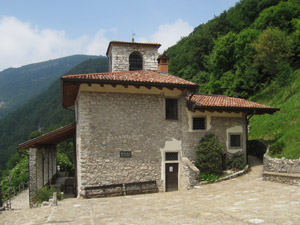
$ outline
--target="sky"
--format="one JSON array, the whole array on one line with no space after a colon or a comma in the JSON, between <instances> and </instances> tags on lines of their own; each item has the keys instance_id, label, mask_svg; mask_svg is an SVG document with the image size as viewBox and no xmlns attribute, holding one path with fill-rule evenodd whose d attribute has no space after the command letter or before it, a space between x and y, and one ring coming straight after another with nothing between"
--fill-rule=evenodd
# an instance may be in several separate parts
<instances>
[{"instance_id":1,"label":"sky","mask_svg":"<svg viewBox=\"0 0 300 225\"><path fill-rule=\"evenodd\" d=\"M175 44L183 37L187 36L197 26L208 21L236 4L239 0L120 0L25 0L0 0L0 71L10 67L18 67L29 64L77 54L98 55L105 55L109 42L113 40L124 41L130 41L133 36L136 42L153 42L162 44L159 50L160 54L169 47Z\"/></svg>"}]
</instances>

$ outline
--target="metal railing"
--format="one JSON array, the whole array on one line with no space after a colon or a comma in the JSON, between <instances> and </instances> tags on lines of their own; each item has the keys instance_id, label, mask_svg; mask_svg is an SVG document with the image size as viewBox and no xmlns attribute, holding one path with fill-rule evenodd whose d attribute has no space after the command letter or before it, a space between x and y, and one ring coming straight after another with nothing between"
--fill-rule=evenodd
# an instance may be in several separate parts
<instances>
[{"instance_id":1,"label":"metal railing","mask_svg":"<svg viewBox=\"0 0 300 225\"><path fill-rule=\"evenodd\" d=\"M11 200L12 198L20 193L28 187L28 182L24 182L15 187L10 187L4 192L1 191L2 189L1 185L0 188L0 210L10 210L11 208Z\"/></svg>"}]
</instances>

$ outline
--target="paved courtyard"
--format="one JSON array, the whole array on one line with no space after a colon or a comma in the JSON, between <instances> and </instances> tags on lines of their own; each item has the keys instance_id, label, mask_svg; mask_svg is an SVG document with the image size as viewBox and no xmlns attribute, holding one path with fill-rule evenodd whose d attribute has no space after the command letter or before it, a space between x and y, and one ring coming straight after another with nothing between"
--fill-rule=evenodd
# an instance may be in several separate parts
<instances>
[{"instance_id":1,"label":"paved courtyard","mask_svg":"<svg viewBox=\"0 0 300 225\"><path fill-rule=\"evenodd\" d=\"M46 207L33 209L29 209L27 205L26 193L19 197L18 203L12 204L13 210L10 211L0 212L0 224L111 224L219 224L300 224L300 187L263 181L261 177L262 167L256 161L252 161L252 168L249 173L235 179L213 184L204 185L197 189L185 191L118 197L91 199L79 199L71 198L60 201L58 207Z\"/></svg>"}]
</instances>

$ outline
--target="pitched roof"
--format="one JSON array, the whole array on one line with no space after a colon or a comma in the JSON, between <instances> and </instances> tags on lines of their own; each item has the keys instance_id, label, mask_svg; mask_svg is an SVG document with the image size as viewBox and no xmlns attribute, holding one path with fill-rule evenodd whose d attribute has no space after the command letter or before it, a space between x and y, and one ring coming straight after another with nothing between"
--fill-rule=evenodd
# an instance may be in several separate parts
<instances>
[{"instance_id":1,"label":"pitched roof","mask_svg":"<svg viewBox=\"0 0 300 225\"><path fill-rule=\"evenodd\" d=\"M120 85L127 85L144 86L149 88L153 87L164 88L162 87L173 88L180 88L189 90L193 92L197 90L198 86L197 84L169 74L161 74L156 71L149 71L141 70L139 71L125 71L119 72L99 73L72 75L63 76L61 79L62 81L62 87L63 103L64 107L72 106L75 101L77 95L78 89L80 84L85 83L89 84L96 83L103 85L103 84Z\"/></svg>"},{"instance_id":2,"label":"pitched roof","mask_svg":"<svg viewBox=\"0 0 300 225\"><path fill-rule=\"evenodd\" d=\"M82 81L86 80L95 81L118 82L122 83L125 82L128 84L132 83L147 84L172 84L181 86L182 85L186 86L191 86L195 87L198 86L197 84L169 74L161 74L155 71L150 71L141 70L137 71L124 71L120 72L98 73L85 74L73 75L66 75L61 78L65 80L68 79L72 79Z\"/></svg>"},{"instance_id":3,"label":"pitched roof","mask_svg":"<svg viewBox=\"0 0 300 225\"><path fill-rule=\"evenodd\" d=\"M110 49L112 45L116 45L131 46L150 46L158 48L162 45L158 43L146 43L136 42L132 42L116 41L110 41L109 45L107 49L106 55L108 55L109 51L109 49Z\"/></svg>"},{"instance_id":4,"label":"pitched roof","mask_svg":"<svg viewBox=\"0 0 300 225\"><path fill-rule=\"evenodd\" d=\"M40 136L27 141L18 145L17 149L26 149L37 146L38 145L50 145L57 144L64 141L74 137L76 129L76 124L74 123L67 125L47 133Z\"/></svg>"},{"instance_id":5,"label":"pitched roof","mask_svg":"<svg viewBox=\"0 0 300 225\"><path fill-rule=\"evenodd\" d=\"M188 101L188 107L193 110L203 110L228 111L251 112L256 114L260 114L269 113L271 114L277 111L279 111L279 108L274 108L263 104L255 103L257 102L248 101L244 99L217 95L211 95L195 94L187 97Z\"/></svg>"}]
</instances>

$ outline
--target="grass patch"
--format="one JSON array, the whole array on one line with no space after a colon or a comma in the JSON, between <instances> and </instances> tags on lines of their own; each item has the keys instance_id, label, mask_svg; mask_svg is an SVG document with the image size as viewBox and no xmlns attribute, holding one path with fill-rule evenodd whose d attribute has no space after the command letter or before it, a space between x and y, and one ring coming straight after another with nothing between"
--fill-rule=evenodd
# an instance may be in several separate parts
<instances>
[{"instance_id":1,"label":"grass patch","mask_svg":"<svg viewBox=\"0 0 300 225\"><path fill-rule=\"evenodd\" d=\"M266 114L267 115L256 116L252 117L250 121L251 129L249 133L249 140L261 139L265 140L271 144L278 142L283 143L282 153L271 154L272 157L284 157L290 159L296 159L300 158L300 108L300 71L299 69L294 72L294 78L292 83L280 87L274 82L249 100L279 108L281 110L272 115Z\"/></svg>"}]
</instances>

